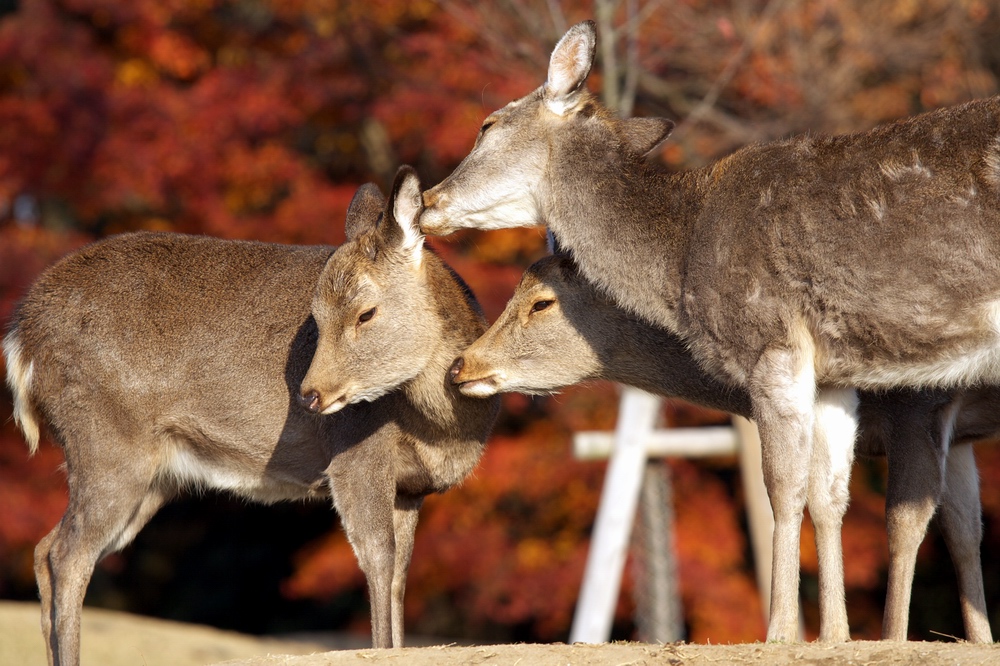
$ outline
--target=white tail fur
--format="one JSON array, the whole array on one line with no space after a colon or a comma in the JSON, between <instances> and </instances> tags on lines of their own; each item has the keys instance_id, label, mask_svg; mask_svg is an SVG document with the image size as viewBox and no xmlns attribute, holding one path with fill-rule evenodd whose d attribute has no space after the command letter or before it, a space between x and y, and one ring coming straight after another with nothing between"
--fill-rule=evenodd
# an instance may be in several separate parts
<instances>
[{"instance_id":1,"label":"white tail fur","mask_svg":"<svg viewBox=\"0 0 1000 666\"><path fill-rule=\"evenodd\" d=\"M31 454L35 454L38 448L40 437L39 421L33 407L30 396L31 385L34 372L34 364L30 360L25 364L26 359L22 358L22 351L16 328L3 339L3 353L6 365L7 383L13 395L13 414L15 422L21 429L23 433Z\"/></svg>"}]
</instances>

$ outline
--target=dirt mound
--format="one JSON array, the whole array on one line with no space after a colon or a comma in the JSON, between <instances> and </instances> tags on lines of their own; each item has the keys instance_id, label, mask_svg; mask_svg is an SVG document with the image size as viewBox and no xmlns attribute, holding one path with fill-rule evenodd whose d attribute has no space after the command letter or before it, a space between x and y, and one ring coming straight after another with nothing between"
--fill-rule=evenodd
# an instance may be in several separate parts
<instances>
[{"instance_id":1,"label":"dirt mound","mask_svg":"<svg viewBox=\"0 0 1000 666\"><path fill-rule=\"evenodd\" d=\"M202 666L223 661L275 654L298 655L313 653L323 649L320 645L264 639L202 626L167 621L88 607L83 610L81 659L83 666ZM0 602L0 666L46 666L46 654L40 628L40 612L38 603Z\"/></svg>"}]
</instances>

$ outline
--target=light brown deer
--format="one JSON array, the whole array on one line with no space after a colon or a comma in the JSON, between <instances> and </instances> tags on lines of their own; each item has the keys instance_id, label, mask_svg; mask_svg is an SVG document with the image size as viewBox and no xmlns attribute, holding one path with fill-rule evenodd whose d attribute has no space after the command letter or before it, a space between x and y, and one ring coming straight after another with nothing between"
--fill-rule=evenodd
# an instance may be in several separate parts
<instances>
[{"instance_id":1,"label":"light brown deer","mask_svg":"<svg viewBox=\"0 0 1000 666\"><path fill-rule=\"evenodd\" d=\"M457 359L451 370L452 381L468 396L487 397L506 392L548 394L575 383L597 379L611 380L751 418L751 400L745 388L728 385L702 371L677 335L637 318L615 304L582 276L568 254L545 257L528 268L506 307L493 325ZM971 446L950 447L1000 436L1000 388L969 389L954 406L952 392L940 390L897 390L882 392L860 391L858 449L863 455L888 455L887 518L890 550L889 581L883 636L890 640L906 640L909 604L917 551L936 508L940 506L940 522L958 574L961 604L967 639L974 642L992 642L984 596L980 550L982 531L978 480Z\"/></svg>"},{"instance_id":2,"label":"light brown deer","mask_svg":"<svg viewBox=\"0 0 1000 666\"><path fill-rule=\"evenodd\" d=\"M58 262L37 280L16 312L3 346L18 420L33 453L44 421L65 453L71 499L63 519L37 546L35 566L50 664L78 664L80 615L84 593L97 559L128 544L162 504L186 489L217 488L260 502L331 497L369 585L374 646L402 645L404 588L421 498L460 483L478 462L498 409L498 399L483 401L464 397L445 380L452 360L485 330L485 321L471 292L445 263L425 248L415 221L420 208L420 186L414 171L400 168L388 203L373 184L359 188L348 213L348 241L340 247L298 247L169 234L138 233L113 237L84 248Z\"/></svg>"},{"instance_id":3,"label":"light brown deer","mask_svg":"<svg viewBox=\"0 0 1000 666\"><path fill-rule=\"evenodd\" d=\"M674 123L660 118L620 119L601 106L584 86L595 56L596 33L592 21L573 26L552 51L546 84L487 117L471 152L445 181L424 193L423 231L442 235L464 227L488 229L545 223L587 277L623 307L679 335L705 371L747 391L762 440L763 470L775 519L769 640L792 641L798 634L799 527L807 497L829 510L812 512L820 557L821 641L849 640L844 598L840 536L855 435L858 388L947 387L1000 382L1000 99L994 98L931 113L862 133L834 137L808 136L747 147L705 168L672 174L650 163L645 156L668 135Z\"/></svg>"}]
</instances>

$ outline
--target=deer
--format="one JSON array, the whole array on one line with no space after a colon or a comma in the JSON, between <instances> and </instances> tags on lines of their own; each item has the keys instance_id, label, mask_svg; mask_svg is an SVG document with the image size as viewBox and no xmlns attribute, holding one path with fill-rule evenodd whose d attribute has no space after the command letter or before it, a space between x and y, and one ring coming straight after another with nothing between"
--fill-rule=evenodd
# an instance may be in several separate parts
<instances>
[{"instance_id":1,"label":"deer","mask_svg":"<svg viewBox=\"0 0 1000 666\"><path fill-rule=\"evenodd\" d=\"M65 454L70 500L63 518L35 549L35 565L49 665L79 664L80 620L84 593L98 559L127 545L163 504L187 489L217 489L259 502L331 498L369 586L374 647L403 645L403 597L422 498L459 484L478 463L499 408L498 400L468 399L446 380L451 361L486 330L485 318L472 292L457 274L427 247L416 223L421 204L419 179L410 167L399 169L388 201L374 183L359 187L347 212L346 241L341 247L292 246L167 233L126 233L91 244L57 262L39 277L17 308L3 346L16 419L33 454L38 448L41 428L46 425Z\"/></svg>"},{"instance_id":2,"label":"deer","mask_svg":"<svg viewBox=\"0 0 1000 666\"><path fill-rule=\"evenodd\" d=\"M572 258L564 252L539 259L526 270L506 307L488 330L457 358L449 372L452 381L465 395L486 398L510 391L544 396L571 385L592 380L608 380L641 388L648 392L751 418L753 401L745 388L729 384L703 371L678 335L641 319L621 308L582 275ZM859 428L855 449L865 456L888 456L887 517L890 559L883 639L905 641L917 551L935 511L940 507L940 524L958 575L961 608L968 641L992 643L984 592L980 551L982 528L978 481L972 446L962 446L1000 436L1000 387L990 386L959 392L936 389L859 392Z\"/></svg>"},{"instance_id":3,"label":"deer","mask_svg":"<svg viewBox=\"0 0 1000 666\"><path fill-rule=\"evenodd\" d=\"M666 118L617 118L588 91L585 84L593 64L597 35L592 20L572 26L553 48L544 85L486 117L471 151L443 181L426 191L419 223L425 233L443 236L462 228L494 229L545 224L561 247L572 253L582 273L625 309L680 336L703 370L747 391L762 443L762 468L775 521L768 641L796 641L798 633L799 534L806 501L829 510L809 512L816 529L820 562L821 642L849 641L840 536L857 423L858 390L961 388L1000 380L1000 98L982 99L856 133L834 136L807 135L747 146L702 168L672 173L648 157L675 125Z\"/></svg>"}]
</instances>

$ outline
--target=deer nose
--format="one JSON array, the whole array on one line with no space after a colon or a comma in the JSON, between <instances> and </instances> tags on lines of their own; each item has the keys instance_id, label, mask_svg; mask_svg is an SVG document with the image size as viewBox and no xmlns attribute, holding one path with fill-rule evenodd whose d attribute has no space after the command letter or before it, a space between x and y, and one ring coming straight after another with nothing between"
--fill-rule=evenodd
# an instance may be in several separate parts
<instances>
[{"instance_id":1,"label":"deer nose","mask_svg":"<svg viewBox=\"0 0 1000 666\"><path fill-rule=\"evenodd\" d=\"M308 392L298 396L299 403L303 408L312 413L318 413L320 409L320 394L315 390L311 390Z\"/></svg>"},{"instance_id":2,"label":"deer nose","mask_svg":"<svg viewBox=\"0 0 1000 666\"><path fill-rule=\"evenodd\" d=\"M456 380L458 376L461 372L464 367L465 362L463 357L458 357L454 362L450 368L448 373L452 381L457 383Z\"/></svg>"},{"instance_id":3,"label":"deer nose","mask_svg":"<svg viewBox=\"0 0 1000 666\"><path fill-rule=\"evenodd\" d=\"M431 188L433 189L423 192L422 197L424 207L431 207L438 203L440 196L436 188Z\"/></svg>"}]
</instances>

